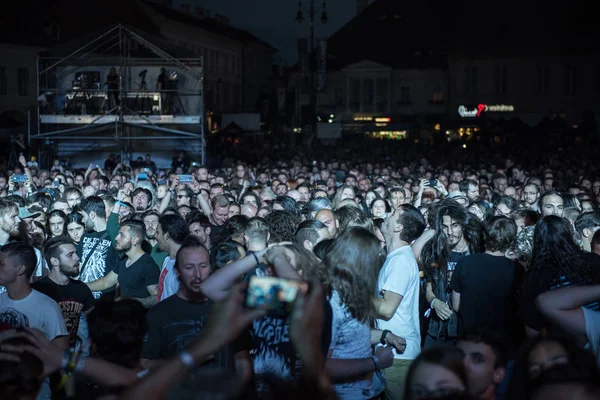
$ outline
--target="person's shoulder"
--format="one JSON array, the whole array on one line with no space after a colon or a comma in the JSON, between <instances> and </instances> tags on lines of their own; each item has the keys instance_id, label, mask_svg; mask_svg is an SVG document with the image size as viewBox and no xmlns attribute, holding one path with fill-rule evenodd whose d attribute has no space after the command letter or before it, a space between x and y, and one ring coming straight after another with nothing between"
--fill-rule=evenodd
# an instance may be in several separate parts
<instances>
[{"instance_id":1,"label":"person's shoulder","mask_svg":"<svg viewBox=\"0 0 600 400\"><path fill-rule=\"evenodd\" d=\"M40 306L46 307L57 308L58 306L55 300L54 300L49 296L37 290L33 289L31 295L29 296L32 296L31 300L35 301L36 305L36 307Z\"/></svg>"},{"instance_id":2,"label":"person's shoulder","mask_svg":"<svg viewBox=\"0 0 600 400\"><path fill-rule=\"evenodd\" d=\"M163 313L170 313L174 307L181 307L183 301L175 294L159 302L155 305L148 311L148 315L157 315Z\"/></svg>"}]
</instances>

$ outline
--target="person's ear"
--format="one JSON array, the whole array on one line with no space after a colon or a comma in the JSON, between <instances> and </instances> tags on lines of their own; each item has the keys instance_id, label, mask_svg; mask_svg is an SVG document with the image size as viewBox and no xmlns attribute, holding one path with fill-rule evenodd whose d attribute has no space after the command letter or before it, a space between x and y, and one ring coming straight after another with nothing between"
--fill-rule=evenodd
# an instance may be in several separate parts
<instances>
[{"instance_id":1,"label":"person's ear","mask_svg":"<svg viewBox=\"0 0 600 400\"><path fill-rule=\"evenodd\" d=\"M592 236L592 234L591 230L587 228L584 228L582 232L582 236L586 238L590 238L588 237Z\"/></svg>"},{"instance_id":2,"label":"person's ear","mask_svg":"<svg viewBox=\"0 0 600 400\"><path fill-rule=\"evenodd\" d=\"M403 226L402 224L398 224L394 230L395 233L398 233L402 231L403 230Z\"/></svg>"},{"instance_id":3,"label":"person's ear","mask_svg":"<svg viewBox=\"0 0 600 400\"><path fill-rule=\"evenodd\" d=\"M96 219L97 216L95 212L93 211L92 211L88 214L90 219L90 220L94 221L92 220Z\"/></svg>"},{"instance_id":4,"label":"person's ear","mask_svg":"<svg viewBox=\"0 0 600 400\"><path fill-rule=\"evenodd\" d=\"M205 230L205 232L209 237L211 233L211 229L210 227L206 227Z\"/></svg>"},{"instance_id":5,"label":"person's ear","mask_svg":"<svg viewBox=\"0 0 600 400\"><path fill-rule=\"evenodd\" d=\"M16 271L17 275L21 276L26 274L27 269L25 265L23 264L21 264L16 266Z\"/></svg>"},{"instance_id":6,"label":"person's ear","mask_svg":"<svg viewBox=\"0 0 600 400\"><path fill-rule=\"evenodd\" d=\"M51 257L50 260L51 268L57 267L61 264L60 263L59 259L55 257Z\"/></svg>"}]
</instances>

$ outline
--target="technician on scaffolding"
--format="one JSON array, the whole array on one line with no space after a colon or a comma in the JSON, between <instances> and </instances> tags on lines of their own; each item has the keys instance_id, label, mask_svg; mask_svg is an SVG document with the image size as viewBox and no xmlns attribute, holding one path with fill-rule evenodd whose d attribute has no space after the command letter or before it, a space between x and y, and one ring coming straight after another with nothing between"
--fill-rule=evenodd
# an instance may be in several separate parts
<instances>
[{"instance_id":1,"label":"technician on scaffolding","mask_svg":"<svg viewBox=\"0 0 600 400\"><path fill-rule=\"evenodd\" d=\"M105 85L107 85L108 93L109 100L111 109L120 106L119 97L119 75L118 75L115 67L111 67L107 76L106 79Z\"/></svg>"}]
</instances>

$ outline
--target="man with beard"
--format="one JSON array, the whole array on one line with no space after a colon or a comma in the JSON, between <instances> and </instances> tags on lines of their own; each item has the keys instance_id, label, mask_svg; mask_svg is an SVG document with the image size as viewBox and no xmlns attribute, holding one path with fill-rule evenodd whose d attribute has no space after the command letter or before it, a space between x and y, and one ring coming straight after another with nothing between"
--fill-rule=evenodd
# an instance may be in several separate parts
<instances>
[{"instance_id":1,"label":"man with beard","mask_svg":"<svg viewBox=\"0 0 600 400\"><path fill-rule=\"evenodd\" d=\"M78 255L81 261L80 272L80 280L85 283L95 281L102 278L115 268L119 259L113 247L107 230L106 213L104 202L100 197L95 196L91 196L86 198L81 202L80 207L84 225L87 233L82 236L78 248ZM103 292L102 291L93 292L94 297L98 300ZM114 291L114 287L110 287L103 291L106 293Z\"/></svg>"},{"instance_id":2,"label":"man with beard","mask_svg":"<svg viewBox=\"0 0 600 400\"><path fill-rule=\"evenodd\" d=\"M133 191L131 195L132 203L135 209L136 213L141 213L147 211L152 205L152 194L149 189L139 187Z\"/></svg>"},{"instance_id":3,"label":"man with beard","mask_svg":"<svg viewBox=\"0 0 600 400\"><path fill-rule=\"evenodd\" d=\"M0 199L0 246L5 245L9 240L11 235L19 235L19 225L21 221L19 217L19 208L15 203L8 201L4 199Z\"/></svg>"},{"instance_id":4,"label":"man with beard","mask_svg":"<svg viewBox=\"0 0 600 400\"><path fill-rule=\"evenodd\" d=\"M73 242L59 237L50 240L45 244L44 252L47 262L51 269L48 276L32 284L31 287L56 301L60 308L67 327L69 339L69 347L75 347L80 318L84 311L87 315L92 311L95 301L91 291L84 283L73 278L79 275L80 260Z\"/></svg>"},{"instance_id":5,"label":"man with beard","mask_svg":"<svg viewBox=\"0 0 600 400\"><path fill-rule=\"evenodd\" d=\"M426 315L431 317L425 343L425 348L431 347L442 344L454 344L458 333L457 318L451 307L450 284L457 262L466 255L480 252L482 240L482 228L476 217L471 218L465 208L452 200L442 200L433 211L432 227L435 232L433 236L424 246L421 252L421 259L425 272L425 292L427 303L431 306Z\"/></svg>"},{"instance_id":6,"label":"man with beard","mask_svg":"<svg viewBox=\"0 0 600 400\"><path fill-rule=\"evenodd\" d=\"M116 238L116 250L124 253L126 257L120 261L114 269L101 279L87 283L91 290L98 291L105 290L119 283L120 287L119 297L126 298L132 298L142 303L146 308L150 308L157 303L157 287L159 276L159 271L152 257L143 251L142 244L146 236L145 227L141 221L133 220L128 220L123 222Z\"/></svg>"},{"instance_id":7,"label":"man with beard","mask_svg":"<svg viewBox=\"0 0 600 400\"><path fill-rule=\"evenodd\" d=\"M148 325L148 332L142 353L143 363L146 368L153 367L185 350L190 342L203 330L213 304L204 294L201 289L201 285L210 275L212 271L209 254L205 247L200 244L197 238L190 236L182 245L176 255L175 271L181 284L176 294L162 301L149 311L147 315ZM216 353L206 362L197 366L199 370L226 370L235 371L240 379L248 383L251 376L251 366L248 351L242 348L239 339L237 344L227 345Z\"/></svg>"},{"instance_id":8,"label":"man with beard","mask_svg":"<svg viewBox=\"0 0 600 400\"><path fill-rule=\"evenodd\" d=\"M212 246L210 237L211 231L211 225L209 219L205 216L197 212L192 212L187 216L186 221L188 225L189 229L189 234L196 237L199 241L206 249L210 250Z\"/></svg>"},{"instance_id":9,"label":"man with beard","mask_svg":"<svg viewBox=\"0 0 600 400\"><path fill-rule=\"evenodd\" d=\"M159 218L159 215L156 211L150 210L141 215L141 219L145 226L146 230L146 241L152 246L151 250L150 255L160 269L164 261L168 254L167 252L161 250L158 244L156 237Z\"/></svg>"}]
</instances>

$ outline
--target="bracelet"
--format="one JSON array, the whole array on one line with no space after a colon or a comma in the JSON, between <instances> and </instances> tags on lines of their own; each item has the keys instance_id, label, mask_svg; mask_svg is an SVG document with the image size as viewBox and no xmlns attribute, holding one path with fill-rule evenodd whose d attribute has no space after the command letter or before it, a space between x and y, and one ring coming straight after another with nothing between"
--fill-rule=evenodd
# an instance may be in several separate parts
<instances>
[{"instance_id":1,"label":"bracelet","mask_svg":"<svg viewBox=\"0 0 600 400\"><path fill-rule=\"evenodd\" d=\"M255 252L252 252L252 254L254 257L256 261L256 264L259 265L260 263L258 257L257 257Z\"/></svg>"},{"instance_id":2,"label":"bracelet","mask_svg":"<svg viewBox=\"0 0 600 400\"><path fill-rule=\"evenodd\" d=\"M437 298L435 298L431 301L430 306L430 308L433 308L433 304L436 299L437 301Z\"/></svg>"},{"instance_id":3,"label":"bracelet","mask_svg":"<svg viewBox=\"0 0 600 400\"><path fill-rule=\"evenodd\" d=\"M185 351L181 351L178 356L181 362L190 370L195 368L195 364L194 360L192 356L189 352Z\"/></svg>"},{"instance_id":4,"label":"bracelet","mask_svg":"<svg viewBox=\"0 0 600 400\"><path fill-rule=\"evenodd\" d=\"M381 367L379 359L374 355L372 355L371 358L375 366L375 370L378 371L382 368Z\"/></svg>"},{"instance_id":5,"label":"bracelet","mask_svg":"<svg viewBox=\"0 0 600 400\"><path fill-rule=\"evenodd\" d=\"M388 333L390 333L390 330L384 330L382 333L380 340L380 342L382 345L386 345L386 341L385 340Z\"/></svg>"}]
</instances>

